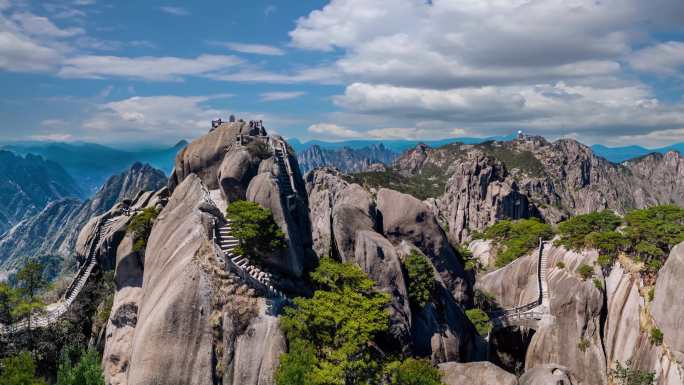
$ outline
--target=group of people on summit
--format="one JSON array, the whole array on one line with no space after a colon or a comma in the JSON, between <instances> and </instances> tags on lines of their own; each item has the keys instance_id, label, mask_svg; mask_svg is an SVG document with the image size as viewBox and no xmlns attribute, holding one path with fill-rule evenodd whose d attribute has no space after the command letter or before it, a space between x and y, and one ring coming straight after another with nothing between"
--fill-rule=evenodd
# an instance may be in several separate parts
<instances>
[{"instance_id":1,"label":"group of people on summit","mask_svg":"<svg viewBox=\"0 0 684 385\"><path fill-rule=\"evenodd\" d=\"M265 136L267 135L263 125L263 121L261 120L255 121L257 120L249 120L249 128L252 129L258 130L258 135ZM225 122L220 118L211 121L211 128L210 132L217 128ZM229 122L232 123L237 121L234 115L230 115ZM239 122L244 122L244 120L240 119Z\"/></svg>"}]
</instances>

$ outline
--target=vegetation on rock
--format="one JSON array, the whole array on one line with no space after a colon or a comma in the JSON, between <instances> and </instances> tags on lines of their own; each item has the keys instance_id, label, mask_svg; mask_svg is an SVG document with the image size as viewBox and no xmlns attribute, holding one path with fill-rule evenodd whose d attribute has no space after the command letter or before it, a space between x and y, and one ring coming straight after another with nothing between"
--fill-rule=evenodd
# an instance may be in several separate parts
<instances>
[{"instance_id":1,"label":"vegetation on rock","mask_svg":"<svg viewBox=\"0 0 684 385\"><path fill-rule=\"evenodd\" d=\"M435 284L434 272L430 261L423 255L415 250L412 250L403 263L406 270L408 278L408 292L411 303L420 308L426 305L431 300Z\"/></svg>"},{"instance_id":2,"label":"vegetation on rock","mask_svg":"<svg viewBox=\"0 0 684 385\"><path fill-rule=\"evenodd\" d=\"M389 331L389 314L385 308L389 301L389 295L374 291L374 283L354 264L336 262L329 258L323 258L319 266L310 276L317 289L312 298L296 298L293 307L286 308L280 324L287 335L290 347L289 352L281 355L281 362L276 374L276 384L281 385L309 385L314 384L341 385L386 383L401 385L439 385L439 372L427 361L409 359L402 361L389 360L377 346L376 339L380 334Z\"/></svg>"},{"instance_id":3,"label":"vegetation on rock","mask_svg":"<svg viewBox=\"0 0 684 385\"><path fill-rule=\"evenodd\" d=\"M512 220L502 220L487 228L481 235L483 238L492 240L496 242L498 246L495 263L496 267L502 267L506 265L529 252L539 245L539 238L546 240L551 239L554 234L552 227L535 218L510 221Z\"/></svg>"},{"instance_id":4,"label":"vegetation on rock","mask_svg":"<svg viewBox=\"0 0 684 385\"><path fill-rule=\"evenodd\" d=\"M439 372L428 360L409 358L401 362L395 361L387 365L385 370L388 384L391 385L441 385L441 376Z\"/></svg>"},{"instance_id":5,"label":"vegetation on rock","mask_svg":"<svg viewBox=\"0 0 684 385\"><path fill-rule=\"evenodd\" d=\"M253 258L263 257L282 250L286 246L284 234L276 223L270 210L262 207L257 203L243 200L238 200L231 202L227 209L227 216L231 221L232 235L239 239L240 243L236 248L235 252L240 255L247 255Z\"/></svg>"},{"instance_id":6,"label":"vegetation on rock","mask_svg":"<svg viewBox=\"0 0 684 385\"><path fill-rule=\"evenodd\" d=\"M478 332L481 336L485 336L491 332L492 328L489 317L486 312L481 309L477 308L473 308L465 311L466 315L476 328Z\"/></svg>"},{"instance_id":7,"label":"vegetation on rock","mask_svg":"<svg viewBox=\"0 0 684 385\"><path fill-rule=\"evenodd\" d=\"M586 248L596 248L599 252L598 264L605 269L612 265L615 259L620 253L624 253L644 262L648 271L655 274L663 264L672 247L684 240L684 209L674 205L663 205L644 209L631 211L622 219L610 210L575 216L559 224L558 229L560 237L558 243L570 249L580 250Z\"/></svg>"},{"instance_id":8,"label":"vegetation on rock","mask_svg":"<svg viewBox=\"0 0 684 385\"><path fill-rule=\"evenodd\" d=\"M618 361L615 361L615 369L610 369L609 375L616 383L618 385L653 385L655 381L655 373L643 371L633 368L632 362L628 360L624 366Z\"/></svg>"},{"instance_id":9,"label":"vegetation on rock","mask_svg":"<svg viewBox=\"0 0 684 385\"><path fill-rule=\"evenodd\" d=\"M581 264L578 268L577 271L583 280L585 280L593 276L594 272L594 269L589 265L585 264Z\"/></svg>"},{"instance_id":10,"label":"vegetation on rock","mask_svg":"<svg viewBox=\"0 0 684 385\"><path fill-rule=\"evenodd\" d=\"M385 187L404 193L409 194L421 200L438 197L444 193L448 178L445 174L443 169L426 165L418 175L405 175L396 169L388 169L384 171L377 171L356 173L346 177L347 181L351 183L357 183L369 189Z\"/></svg>"},{"instance_id":11,"label":"vegetation on rock","mask_svg":"<svg viewBox=\"0 0 684 385\"><path fill-rule=\"evenodd\" d=\"M663 333L659 328L655 327L653 327L650 331L650 336L649 338L651 342L652 343L657 346L661 345L663 341Z\"/></svg>"},{"instance_id":12,"label":"vegetation on rock","mask_svg":"<svg viewBox=\"0 0 684 385\"><path fill-rule=\"evenodd\" d=\"M147 244L147 241L151 232L154 222L159 214L159 210L153 207L149 207L144 209L133 217L128 225L128 230L132 233L135 240L133 247L133 252L144 252Z\"/></svg>"}]
</instances>

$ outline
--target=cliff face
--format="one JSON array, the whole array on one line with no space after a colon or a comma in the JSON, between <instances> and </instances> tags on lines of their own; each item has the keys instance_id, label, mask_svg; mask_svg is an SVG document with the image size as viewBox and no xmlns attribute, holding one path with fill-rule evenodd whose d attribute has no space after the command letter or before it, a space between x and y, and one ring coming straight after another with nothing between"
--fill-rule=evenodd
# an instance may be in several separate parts
<instances>
[{"instance_id":1,"label":"cliff face","mask_svg":"<svg viewBox=\"0 0 684 385\"><path fill-rule=\"evenodd\" d=\"M489 142L475 145L453 144L434 149L421 145L405 153L394 162L393 169L409 178L428 178L438 187L434 196L440 217L448 225L450 238L457 242L466 241L473 230L481 230L500 219L514 219L538 216L551 223L556 223L570 216L608 209L623 213L630 209L641 208L656 204L681 203L684 190L684 157L674 151L664 155L654 154L617 165L593 154L590 148L576 141L567 139L549 142L538 136L507 142Z\"/></svg>"},{"instance_id":2,"label":"cliff face","mask_svg":"<svg viewBox=\"0 0 684 385\"><path fill-rule=\"evenodd\" d=\"M553 320L547 324L541 323L533 335L526 352L525 367L527 369L553 364L566 366L579 380L581 384L605 384L607 375L601 332L601 316L604 300L603 292L596 287L592 280L582 280L576 272L581 263L591 265L597 256L595 252L577 253L560 247L546 246L549 270L547 274L550 297L550 309ZM475 287L493 295L502 307L507 308L524 305L538 299L537 273L538 255L534 252L513 262L505 267L479 277ZM563 268L557 267L561 261Z\"/></svg>"},{"instance_id":3,"label":"cliff face","mask_svg":"<svg viewBox=\"0 0 684 385\"><path fill-rule=\"evenodd\" d=\"M132 252L130 236L124 233L109 238L101 246L103 265L114 262L118 285L107 331L103 366L111 384L147 384L170 383L201 384L212 383L258 385L272 384L280 355L286 348L286 341L278 325L278 318L272 314L272 300L256 289L234 271L226 269L225 258L215 238L215 228L225 223L225 207L236 199L251 199L271 210L277 223L285 233L290 246L289 251L263 259L262 269L277 273L279 289L289 288L295 292L304 289L293 284L307 267L312 265L311 239L306 196L298 197L296 203L284 201L279 176L281 171L270 152L260 146L266 137L250 137L253 142L236 144L240 133L249 134L245 123L223 125L190 144L178 156L176 169L170 182L169 199L155 222L143 256ZM79 237L77 248L82 255L92 241L99 218L95 218L87 224ZM293 176L296 191L304 191L302 176L296 171Z\"/></svg>"},{"instance_id":4,"label":"cliff face","mask_svg":"<svg viewBox=\"0 0 684 385\"><path fill-rule=\"evenodd\" d=\"M94 216L98 216L113 207L115 203L127 199L134 199L141 191L156 190L166 184L166 178L162 172L147 165L136 163L123 173L111 177L90 200L83 202L73 199L65 199L49 203L46 207L37 214L22 221L0 237L0 260L4 269L11 269L21 264L26 257L45 255L54 255L61 256L69 262L68 258L73 256L76 239L82 227Z\"/></svg>"},{"instance_id":5,"label":"cliff face","mask_svg":"<svg viewBox=\"0 0 684 385\"><path fill-rule=\"evenodd\" d=\"M344 172L363 172L377 169L379 163L387 165L392 163L398 156L399 154L387 148L382 144L356 149L345 147L338 149L330 149L322 148L318 145L314 145L296 155L302 171L305 173L315 168L328 166L329 167L334 167Z\"/></svg>"},{"instance_id":6,"label":"cliff face","mask_svg":"<svg viewBox=\"0 0 684 385\"><path fill-rule=\"evenodd\" d=\"M49 203L66 198L79 198L81 194L74 180L68 175L64 169L54 162L46 161L41 157L29 154L24 157L15 155L11 152L0 150L0 235L8 230L15 224L22 220L38 213Z\"/></svg>"},{"instance_id":7,"label":"cliff face","mask_svg":"<svg viewBox=\"0 0 684 385\"><path fill-rule=\"evenodd\" d=\"M581 280L576 269L582 264L593 265L597 255L595 251L573 252L560 247L547 246L549 270L547 274L552 322L539 324L525 350L525 366L528 372L520 380L522 384L528 373L547 365L563 365L580 384L607 384L607 373L617 360L624 365L626 361L631 361L634 369L656 373L656 385L681 384L684 380L684 373L681 331L684 308L679 294L684 264L684 243L673 249L665 265L658 274L653 301L649 302L647 296L648 291L638 273L630 272L618 261L605 278L601 269L595 268L593 279ZM536 251L502 268L478 277L476 288L491 294L502 307L507 308L523 305L534 300L538 292L536 280L537 258ZM660 328L664 336L662 345L653 344L649 335L654 327Z\"/></svg>"},{"instance_id":8,"label":"cliff face","mask_svg":"<svg viewBox=\"0 0 684 385\"><path fill-rule=\"evenodd\" d=\"M357 184L348 183L336 169L316 169L306 176L312 226L314 249L320 257L330 255L346 262L354 262L378 283L379 289L391 294L393 301L389 309L392 315L391 344L402 347L405 351L431 357L434 363L477 358L478 354L474 329L458 305L457 301L465 303L470 299L472 279L463 269L460 257L450 246L445 235L428 206L414 197L387 189L382 189L374 195ZM439 285L435 292L434 302L422 308L412 312L409 306L407 280L401 262L413 251L423 254L432 262Z\"/></svg>"}]
</instances>

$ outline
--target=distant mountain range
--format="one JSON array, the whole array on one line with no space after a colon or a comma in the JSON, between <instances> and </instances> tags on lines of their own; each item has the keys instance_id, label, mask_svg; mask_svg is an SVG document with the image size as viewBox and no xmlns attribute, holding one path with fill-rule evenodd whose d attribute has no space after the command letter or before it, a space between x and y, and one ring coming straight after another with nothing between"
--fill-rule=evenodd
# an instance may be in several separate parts
<instances>
[{"instance_id":1,"label":"distant mountain range","mask_svg":"<svg viewBox=\"0 0 684 385\"><path fill-rule=\"evenodd\" d=\"M666 153L670 151L676 151L684 155L684 143L678 143L660 148L650 149L639 146L611 147L604 146L599 144L591 146L591 148L595 154L600 156L614 163L621 163L628 160L641 157L651 153Z\"/></svg>"},{"instance_id":2,"label":"distant mountain range","mask_svg":"<svg viewBox=\"0 0 684 385\"><path fill-rule=\"evenodd\" d=\"M369 148L382 144L388 150L399 153L414 148L417 144L422 143L434 148L448 144L458 142L466 144L477 144L492 140L501 141L506 141L514 139L516 135L509 135L507 136L497 136L481 138L468 137L443 139L439 140L425 140L427 141L414 140L354 140L330 142L326 141L314 140L303 142L296 138L291 138L287 139L288 143L292 146L295 151L299 153L313 146L317 146L323 149L340 149L344 148L353 149L358 149Z\"/></svg>"},{"instance_id":3,"label":"distant mountain range","mask_svg":"<svg viewBox=\"0 0 684 385\"><path fill-rule=\"evenodd\" d=\"M52 161L60 165L73 177L85 196L93 195L111 175L122 172L136 162L148 163L154 167L163 171L169 176L173 168L175 157L178 151L187 145L185 140L178 142L175 146L168 148L150 148L131 151L117 149L93 143L31 142L14 143L3 145L0 149L8 150L20 155L32 154L41 156L47 160Z\"/></svg>"}]
</instances>

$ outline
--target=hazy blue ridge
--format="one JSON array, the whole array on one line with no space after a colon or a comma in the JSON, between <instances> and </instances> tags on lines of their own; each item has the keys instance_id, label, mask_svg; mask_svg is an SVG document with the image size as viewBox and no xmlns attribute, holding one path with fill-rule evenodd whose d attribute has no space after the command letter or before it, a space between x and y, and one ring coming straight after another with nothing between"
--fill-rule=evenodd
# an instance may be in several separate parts
<instances>
[{"instance_id":1,"label":"hazy blue ridge","mask_svg":"<svg viewBox=\"0 0 684 385\"><path fill-rule=\"evenodd\" d=\"M426 140L422 141L418 140L354 140L330 142L326 141L314 140L303 142L296 138L291 138L287 139L288 143L292 146L295 151L300 152L316 145L323 149L338 149L347 148L355 150L382 144L387 149L400 153L415 147L418 143L424 143L431 147L439 147L448 144L458 142L468 144L477 144L492 140L503 141L513 140L516 135L509 135L507 136L501 136L482 138L467 137L459 138L452 138L437 140Z\"/></svg>"},{"instance_id":2,"label":"hazy blue ridge","mask_svg":"<svg viewBox=\"0 0 684 385\"><path fill-rule=\"evenodd\" d=\"M176 153L187 145L187 141L181 141L171 148L160 148L128 150L121 150L102 145L92 143L30 142L14 143L1 146L0 149L8 150L20 155L34 154L56 163L65 169L73 178L86 196L90 196L112 175L122 172L136 162L147 163L169 175L173 169Z\"/></svg>"},{"instance_id":3,"label":"hazy blue ridge","mask_svg":"<svg viewBox=\"0 0 684 385\"><path fill-rule=\"evenodd\" d=\"M639 146L609 147L598 144L591 146L592 151L597 155L615 163L620 163L632 159L641 157L650 153L666 153L670 151L676 151L684 154L684 143L678 143L668 146L654 149L650 149Z\"/></svg>"}]
</instances>

